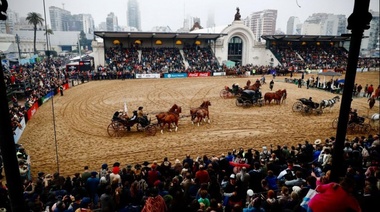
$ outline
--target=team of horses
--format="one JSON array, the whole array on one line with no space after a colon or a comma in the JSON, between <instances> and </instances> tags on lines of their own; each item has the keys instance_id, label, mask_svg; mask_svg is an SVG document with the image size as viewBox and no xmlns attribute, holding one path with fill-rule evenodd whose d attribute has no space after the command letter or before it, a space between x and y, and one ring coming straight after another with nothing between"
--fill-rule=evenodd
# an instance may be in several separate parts
<instances>
[{"instance_id":1,"label":"team of horses","mask_svg":"<svg viewBox=\"0 0 380 212\"><path fill-rule=\"evenodd\" d=\"M173 125L175 131L179 130L178 129L178 123L180 119L180 113L182 112L182 108L176 104L175 104L167 111L156 114L157 124L160 128L161 130L161 134L163 134L165 126L167 125L168 131L172 131L172 127ZM210 123L210 120L208 107L211 106L211 102L208 100L206 100L202 102L202 103L199 107L195 108L190 108L190 114L192 123L198 123L198 127L202 121Z\"/></svg>"}]
</instances>

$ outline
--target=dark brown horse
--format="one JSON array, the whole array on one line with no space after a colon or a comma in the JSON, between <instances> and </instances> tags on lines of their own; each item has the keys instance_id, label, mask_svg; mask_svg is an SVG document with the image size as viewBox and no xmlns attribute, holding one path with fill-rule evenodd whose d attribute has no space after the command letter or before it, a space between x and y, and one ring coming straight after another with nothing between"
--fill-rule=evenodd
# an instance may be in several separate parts
<instances>
[{"instance_id":1,"label":"dark brown horse","mask_svg":"<svg viewBox=\"0 0 380 212\"><path fill-rule=\"evenodd\" d=\"M198 123L198 127L203 119L206 123L206 118L209 123L210 123L209 112L208 107L211 106L211 102L208 100L204 101L203 101L201 105L197 108L191 108L190 111L191 118L192 124L194 124L196 118L196 122Z\"/></svg>"},{"instance_id":2,"label":"dark brown horse","mask_svg":"<svg viewBox=\"0 0 380 212\"><path fill-rule=\"evenodd\" d=\"M178 129L178 122L180 117L179 115L182 111L180 106L176 106L174 110L173 107L174 109L174 104L173 106L168 112L164 112L156 115L157 120L161 128L161 132L163 135L163 130L166 124L168 125L168 131L171 131L171 125L173 124L175 127L175 131L179 130ZM170 111L172 112L169 112Z\"/></svg>"},{"instance_id":3,"label":"dark brown horse","mask_svg":"<svg viewBox=\"0 0 380 212\"><path fill-rule=\"evenodd\" d=\"M285 100L287 95L286 90L287 89L282 89L284 90L279 90L275 92L269 92L265 93L264 97L264 101L266 105L267 100L269 105L273 99L276 104L280 104L282 99L283 102Z\"/></svg>"}]
</instances>

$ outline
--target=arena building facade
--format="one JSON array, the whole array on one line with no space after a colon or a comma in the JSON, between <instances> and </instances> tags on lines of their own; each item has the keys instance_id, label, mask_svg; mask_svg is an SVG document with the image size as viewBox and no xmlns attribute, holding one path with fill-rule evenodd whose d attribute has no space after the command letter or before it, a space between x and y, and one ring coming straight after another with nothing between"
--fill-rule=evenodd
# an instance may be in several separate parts
<instances>
[{"instance_id":1,"label":"arena building facade","mask_svg":"<svg viewBox=\"0 0 380 212\"><path fill-rule=\"evenodd\" d=\"M188 45L197 45L201 47L205 47L209 46L212 50L216 59L218 60L219 64L225 64L228 62L235 64L245 65L250 64L261 66L277 66L281 64L270 49L271 46L298 45L329 45L337 47L344 47L348 49L347 44L349 44L350 36L339 36L285 35L264 35L257 39L249 27L245 26L243 21L239 20L235 20L229 25L203 29L199 29L186 33L160 32L126 32L94 31L95 37L103 38L99 40L94 39L92 45L94 56L94 62L95 66L106 64L105 57L105 49L121 44L125 49L136 45L140 45L140 47L157 48L167 47L180 49ZM265 43L260 41L265 39Z\"/></svg>"}]
</instances>

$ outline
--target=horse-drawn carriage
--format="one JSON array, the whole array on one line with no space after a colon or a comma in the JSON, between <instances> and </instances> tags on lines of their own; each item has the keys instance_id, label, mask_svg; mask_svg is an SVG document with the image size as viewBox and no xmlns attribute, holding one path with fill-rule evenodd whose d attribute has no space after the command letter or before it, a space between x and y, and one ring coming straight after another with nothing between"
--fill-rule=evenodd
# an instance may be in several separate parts
<instances>
[{"instance_id":1,"label":"horse-drawn carriage","mask_svg":"<svg viewBox=\"0 0 380 212\"><path fill-rule=\"evenodd\" d=\"M320 106L320 104L312 101L311 96L309 99L305 98L296 99L299 100L293 104L292 108L293 112L300 112L304 115L314 113L318 115L320 115L323 113L323 109Z\"/></svg>"},{"instance_id":2,"label":"horse-drawn carriage","mask_svg":"<svg viewBox=\"0 0 380 212\"><path fill-rule=\"evenodd\" d=\"M120 137L127 133L127 132L132 130L131 129L135 124L136 126L137 131L145 131L146 135L151 135L151 136L155 135L157 130L155 125L149 124L151 123L150 118L149 120L147 116L143 116L145 117L139 118L135 117L130 119L122 119L113 117L110 124L108 125L107 130L109 136L112 137Z\"/></svg>"},{"instance_id":3,"label":"horse-drawn carriage","mask_svg":"<svg viewBox=\"0 0 380 212\"><path fill-rule=\"evenodd\" d=\"M238 87L240 86L236 85L232 85L232 89L227 86L223 87L225 88L220 91L220 97L225 99L228 98L233 98L239 96L240 96L240 94L242 90L243 89Z\"/></svg>"},{"instance_id":4,"label":"horse-drawn carriage","mask_svg":"<svg viewBox=\"0 0 380 212\"><path fill-rule=\"evenodd\" d=\"M255 90L243 90L241 93L240 98L239 96L236 100L236 106L241 106L245 107L254 106L260 106L260 107L264 104L262 99L262 95L260 91L259 90L253 91Z\"/></svg>"},{"instance_id":5,"label":"horse-drawn carriage","mask_svg":"<svg viewBox=\"0 0 380 212\"><path fill-rule=\"evenodd\" d=\"M369 123L365 123L365 119L364 117L360 117L358 116L356 121L350 121L347 126L347 133L349 134L358 133L362 133L366 134L370 133L371 129L371 125ZM332 122L332 128L335 129L337 128L338 124L339 118L335 118Z\"/></svg>"}]
</instances>

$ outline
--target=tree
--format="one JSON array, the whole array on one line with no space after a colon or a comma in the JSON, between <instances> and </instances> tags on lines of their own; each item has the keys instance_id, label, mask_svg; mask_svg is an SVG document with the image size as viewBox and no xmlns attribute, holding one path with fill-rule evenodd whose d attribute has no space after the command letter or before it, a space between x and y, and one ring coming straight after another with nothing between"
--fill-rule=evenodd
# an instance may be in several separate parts
<instances>
[{"instance_id":1,"label":"tree","mask_svg":"<svg viewBox=\"0 0 380 212\"><path fill-rule=\"evenodd\" d=\"M47 29L47 31L43 34L46 35L53 35L54 33L52 29Z\"/></svg>"},{"instance_id":2,"label":"tree","mask_svg":"<svg viewBox=\"0 0 380 212\"><path fill-rule=\"evenodd\" d=\"M27 14L26 20L27 20L29 24L33 25L34 33L34 42L33 40L34 48L34 54L35 54L39 53L36 51L36 41L37 25L43 25L43 23L44 19L41 16L41 14L35 12L31 12Z\"/></svg>"}]
</instances>

